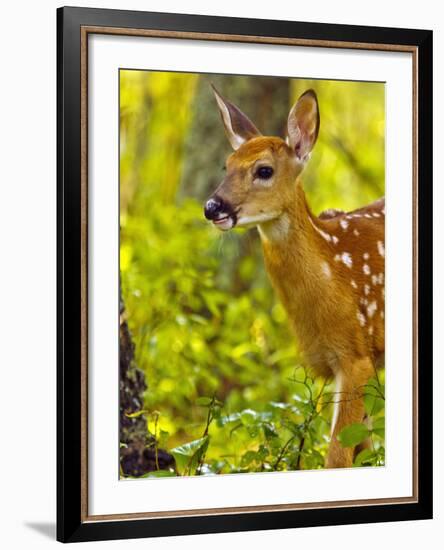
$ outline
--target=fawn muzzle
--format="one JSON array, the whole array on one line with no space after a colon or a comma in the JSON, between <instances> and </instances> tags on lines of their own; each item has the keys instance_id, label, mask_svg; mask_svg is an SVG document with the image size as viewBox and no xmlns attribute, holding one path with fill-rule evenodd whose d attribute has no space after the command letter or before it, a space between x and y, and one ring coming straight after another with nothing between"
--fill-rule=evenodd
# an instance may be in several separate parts
<instances>
[{"instance_id":1,"label":"fawn muzzle","mask_svg":"<svg viewBox=\"0 0 444 550\"><path fill-rule=\"evenodd\" d=\"M224 203L220 197L214 196L209 199L205 204L204 213L205 217L209 220L213 220L217 218L223 212L224 208Z\"/></svg>"},{"instance_id":2,"label":"fawn muzzle","mask_svg":"<svg viewBox=\"0 0 444 550\"><path fill-rule=\"evenodd\" d=\"M229 203L225 202L222 198L214 194L205 204L204 211L205 218L212 221L215 226L222 230L229 230L235 226L237 219L236 214Z\"/></svg>"}]
</instances>

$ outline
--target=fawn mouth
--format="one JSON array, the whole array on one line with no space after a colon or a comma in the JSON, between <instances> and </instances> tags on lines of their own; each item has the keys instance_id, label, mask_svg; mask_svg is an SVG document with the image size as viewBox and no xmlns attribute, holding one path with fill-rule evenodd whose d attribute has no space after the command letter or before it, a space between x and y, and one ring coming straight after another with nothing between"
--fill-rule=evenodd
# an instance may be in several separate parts
<instances>
[{"instance_id":1,"label":"fawn mouth","mask_svg":"<svg viewBox=\"0 0 444 550\"><path fill-rule=\"evenodd\" d=\"M226 231L232 229L236 224L236 218L235 214L227 214L225 213L220 215L218 218L212 220L213 224L219 229L223 231Z\"/></svg>"},{"instance_id":2,"label":"fawn mouth","mask_svg":"<svg viewBox=\"0 0 444 550\"><path fill-rule=\"evenodd\" d=\"M228 212L220 212L212 221L215 226L219 229L223 231L227 231L235 227L237 223L238 219L238 214L242 208L240 207L234 211L230 208Z\"/></svg>"}]
</instances>

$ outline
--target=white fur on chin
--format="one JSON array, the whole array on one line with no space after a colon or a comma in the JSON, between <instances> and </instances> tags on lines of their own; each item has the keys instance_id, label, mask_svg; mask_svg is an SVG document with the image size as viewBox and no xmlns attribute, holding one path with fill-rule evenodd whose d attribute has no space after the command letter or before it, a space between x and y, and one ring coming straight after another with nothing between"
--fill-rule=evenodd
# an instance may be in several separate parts
<instances>
[{"instance_id":1,"label":"white fur on chin","mask_svg":"<svg viewBox=\"0 0 444 550\"><path fill-rule=\"evenodd\" d=\"M226 231L230 230L233 226L233 221L231 217L228 217L219 222L217 220L213 221L213 225L222 231Z\"/></svg>"}]
</instances>

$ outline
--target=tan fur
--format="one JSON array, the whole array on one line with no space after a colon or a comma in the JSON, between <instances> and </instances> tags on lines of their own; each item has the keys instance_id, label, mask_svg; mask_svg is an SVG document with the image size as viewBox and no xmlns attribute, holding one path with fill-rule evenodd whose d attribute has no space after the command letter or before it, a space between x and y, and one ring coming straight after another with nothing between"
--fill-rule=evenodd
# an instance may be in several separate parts
<instances>
[{"instance_id":1,"label":"tan fur","mask_svg":"<svg viewBox=\"0 0 444 550\"><path fill-rule=\"evenodd\" d=\"M315 374L340 380L340 393L336 394L337 410L326 467L348 467L352 465L354 448L342 448L336 436L346 425L364 420L363 394L365 385L375 371L375 366L384 354L384 236L385 208L383 199L353 212L340 212L320 218L313 215L307 203L299 175L304 165L305 158L295 158L294 150L280 138L257 136L247 141L227 159L227 176L215 193L232 206L240 223L269 214L273 219L257 223L261 237L266 268L275 289L286 310L302 351ZM264 163L274 169L272 181L265 183L255 180L256 167ZM304 96L304 103L301 116L318 117L317 101L308 109L307 102L312 96ZM316 122L295 120L292 126L313 128Z\"/></svg>"}]
</instances>

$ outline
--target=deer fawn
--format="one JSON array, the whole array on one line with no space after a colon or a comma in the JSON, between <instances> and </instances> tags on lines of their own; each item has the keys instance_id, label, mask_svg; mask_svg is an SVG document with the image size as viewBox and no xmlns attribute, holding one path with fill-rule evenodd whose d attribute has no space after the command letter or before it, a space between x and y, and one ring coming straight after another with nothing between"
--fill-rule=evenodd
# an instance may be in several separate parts
<instances>
[{"instance_id":1,"label":"deer fawn","mask_svg":"<svg viewBox=\"0 0 444 550\"><path fill-rule=\"evenodd\" d=\"M385 253L384 244L385 206L384 198L349 213L330 209L317 217L310 210L299 177L310 156L319 132L320 120L317 96L313 90L305 91L288 114L287 139L262 136L253 123L233 104L225 99L214 89L215 95L227 136L234 151L226 160L226 176L205 205L205 217L224 232L236 226L258 226L267 272L283 304L307 362L316 375L335 379L336 388L330 445L326 462L328 468L351 467L356 449L342 447L336 436L347 425L363 421L365 415L363 397L364 388L384 353L384 291Z\"/></svg>"}]
</instances>

